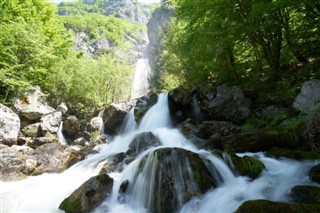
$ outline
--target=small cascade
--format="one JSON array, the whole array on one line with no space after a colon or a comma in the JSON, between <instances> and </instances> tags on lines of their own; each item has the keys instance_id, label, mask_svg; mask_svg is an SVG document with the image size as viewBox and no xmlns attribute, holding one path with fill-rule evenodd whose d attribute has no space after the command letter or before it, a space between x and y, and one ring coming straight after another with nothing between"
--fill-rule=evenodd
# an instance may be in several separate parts
<instances>
[{"instance_id":1,"label":"small cascade","mask_svg":"<svg viewBox=\"0 0 320 213\"><path fill-rule=\"evenodd\" d=\"M138 59L135 70L134 74L133 81L131 89L131 99L135 99L143 96L148 94L149 90L149 80L150 68L149 64L148 59L144 58L140 59Z\"/></svg>"},{"instance_id":2,"label":"small cascade","mask_svg":"<svg viewBox=\"0 0 320 213\"><path fill-rule=\"evenodd\" d=\"M168 100L168 94L161 94L158 96L158 100L156 104L148 110L148 111L144 116L139 126L139 130L147 130L159 128L164 127L171 127L171 121L169 113Z\"/></svg>"},{"instance_id":3,"label":"small cascade","mask_svg":"<svg viewBox=\"0 0 320 213\"><path fill-rule=\"evenodd\" d=\"M58 142L65 145L68 144L67 140L63 134L62 132L63 126L63 121L61 121L57 132L58 140Z\"/></svg>"},{"instance_id":4,"label":"small cascade","mask_svg":"<svg viewBox=\"0 0 320 213\"><path fill-rule=\"evenodd\" d=\"M121 131L123 133L128 133L132 132L136 130L138 126L135 120L134 113L134 106L127 114L124 119L124 124Z\"/></svg>"},{"instance_id":5,"label":"small cascade","mask_svg":"<svg viewBox=\"0 0 320 213\"><path fill-rule=\"evenodd\" d=\"M105 133L104 130L105 129L103 120L103 116L104 110L101 110L98 115L99 121L99 130L101 135L103 135Z\"/></svg>"}]
</instances>

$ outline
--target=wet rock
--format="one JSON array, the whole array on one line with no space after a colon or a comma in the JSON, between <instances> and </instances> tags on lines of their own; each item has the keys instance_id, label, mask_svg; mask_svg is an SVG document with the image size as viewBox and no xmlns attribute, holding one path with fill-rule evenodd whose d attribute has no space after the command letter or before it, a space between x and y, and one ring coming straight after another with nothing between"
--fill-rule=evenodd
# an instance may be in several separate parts
<instances>
[{"instance_id":1,"label":"wet rock","mask_svg":"<svg viewBox=\"0 0 320 213\"><path fill-rule=\"evenodd\" d=\"M119 189L119 193L125 193L127 191L129 184L129 180L126 180L122 182Z\"/></svg>"},{"instance_id":2,"label":"wet rock","mask_svg":"<svg viewBox=\"0 0 320 213\"><path fill-rule=\"evenodd\" d=\"M16 111L19 116L22 116L31 121L35 121L40 119L43 116L47 114L51 113L55 111L52 107L48 106L48 105L44 97L46 96L41 92L40 87L36 87L34 90L27 93L21 98L14 101L14 107Z\"/></svg>"},{"instance_id":3,"label":"wet rock","mask_svg":"<svg viewBox=\"0 0 320 213\"><path fill-rule=\"evenodd\" d=\"M297 147L299 145L299 141L295 141L290 135L284 134L281 129L265 129L261 130L256 130L249 132L238 133L224 137L220 140L224 150L234 152L249 152L268 151L274 147L289 148Z\"/></svg>"},{"instance_id":4,"label":"wet rock","mask_svg":"<svg viewBox=\"0 0 320 213\"><path fill-rule=\"evenodd\" d=\"M303 83L302 87L300 92L296 98L292 106L295 109L304 112L308 112L314 108L317 104L319 100L320 96L320 80L315 79L313 80L307 81Z\"/></svg>"},{"instance_id":5,"label":"wet rock","mask_svg":"<svg viewBox=\"0 0 320 213\"><path fill-rule=\"evenodd\" d=\"M108 173L116 171L119 172L123 170L125 168L126 164L127 155L123 152L117 154L109 156L107 159L107 163L103 165L102 172Z\"/></svg>"},{"instance_id":6,"label":"wet rock","mask_svg":"<svg viewBox=\"0 0 320 213\"><path fill-rule=\"evenodd\" d=\"M209 120L224 120L233 122L235 124L241 124L249 117L250 113L251 101L244 96L240 88L235 86L231 87L226 85L222 85L217 87L217 96L209 103L207 108L208 116Z\"/></svg>"},{"instance_id":7,"label":"wet rock","mask_svg":"<svg viewBox=\"0 0 320 213\"><path fill-rule=\"evenodd\" d=\"M320 188L316 186L296 186L291 189L291 196L294 202L303 203L315 203L320 204Z\"/></svg>"},{"instance_id":8,"label":"wet rock","mask_svg":"<svg viewBox=\"0 0 320 213\"><path fill-rule=\"evenodd\" d=\"M137 99L137 102L134 108L134 114L135 120L138 124L142 119L142 118L149 109L155 104L156 104L157 100L158 100L158 96L156 94L152 93L148 95Z\"/></svg>"},{"instance_id":9,"label":"wet rock","mask_svg":"<svg viewBox=\"0 0 320 213\"><path fill-rule=\"evenodd\" d=\"M294 150L277 148L273 148L267 153L269 154L276 157L284 157L293 159L298 160L311 160L320 159L320 154L315 152L311 152L298 150Z\"/></svg>"},{"instance_id":10,"label":"wet rock","mask_svg":"<svg viewBox=\"0 0 320 213\"><path fill-rule=\"evenodd\" d=\"M160 213L165 212L176 212L187 201L194 197L200 196L209 190L217 186L222 180L214 167L207 160L203 159L197 154L178 148L164 148L160 149L157 149L148 156L147 156L139 163L139 170L133 183L129 187L129 191L138 182L144 184L145 189L154 189L152 190L146 190L146 199L142 200L146 209L155 210Z\"/></svg>"},{"instance_id":11,"label":"wet rock","mask_svg":"<svg viewBox=\"0 0 320 213\"><path fill-rule=\"evenodd\" d=\"M103 116L103 120L105 128L105 132L108 133L112 134L119 133L121 130L122 125L125 117L127 113L133 106L130 102L123 102L119 103L116 103L112 104L106 109L105 110Z\"/></svg>"},{"instance_id":12,"label":"wet rock","mask_svg":"<svg viewBox=\"0 0 320 213\"><path fill-rule=\"evenodd\" d=\"M192 118L193 117L192 98L192 93L186 89L181 86L169 92L168 97L169 105L169 109L171 116L172 120L177 124L183 121L188 118Z\"/></svg>"},{"instance_id":13,"label":"wet rock","mask_svg":"<svg viewBox=\"0 0 320 213\"><path fill-rule=\"evenodd\" d=\"M311 169L309 173L309 176L311 180L315 182L320 183L320 164L312 168Z\"/></svg>"},{"instance_id":14,"label":"wet rock","mask_svg":"<svg viewBox=\"0 0 320 213\"><path fill-rule=\"evenodd\" d=\"M151 147L159 146L161 144L159 139L151 132L144 132L136 135L132 142L131 142L129 146L129 150L127 152L128 155L138 156L140 153L146 150Z\"/></svg>"},{"instance_id":15,"label":"wet rock","mask_svg":"<svg viewBox=\"0 0 320 213\"><path fill-rule=\"evenodd\" d=\"M62 130L63 135L67 138L70 139L74 139L74 138L80 131L80 123L78 119L74 116L70 116L66 118L67 119L63 121Z\"/></svg>"},{"instance_id":16,"label":"wet rock","mask_svg":"<svg viewBox=\"0 0 320 213\"><path fill-rule=\"evenodd\" d=\"M16 143L20 129L20 120L17 114L15 113L9 108L4 105L0 104L0 144L5 144L10 146Z\"/></svg>"},{"instance_id":17,"label":"wet rock","mask_svg":"<svg viewBox=\"0 0 320 213\"><path fill-rule=\"evenodd\" d=\"M68 108L67 105L63 102L61 103L60 103L56 109L56 111L58 111L62 113L63 115L66 114L67 110L68 112Z\"/></svg>"},{"instance_id":18,"label":"wet rock","mask_svg":"<svg viewBox=\"0 0 320 213\"><path fill-rule=\"evenodd\" d=\"M232 133L240 131L240 127L235 125L230 122L224 121L205 121L200 124L196 124L192 119L187 119L178 126L179 129L187 136L191 134L202 139L209 139L211 135L218 133L222 136L226 136Z\"/></svg>"},{"instance_id":19,"label":"wet rock","mask_svg":"<svg viewBox=\"0 0 320 213\"><path fill-rule=\"evenodd\" d=\"M316 105L314 108L310 113L303 123L300 131L306 148L320 153L320 104Z\"/></svg>"},{"instance_id":20,"label":"wet rock","mask_svg":"<svg viewBox=\"0 0 320 213\"><path fill-rule=\"evenodd\" d=\"M59 205L59 209L63 210L67 213L90 212L96 207L111 193L113 185L113 179L106 174L101 174L91 178L84 183L77 189L67 198L63 200L63 202Z\"/></svg>"},{"instance_id":21,"label":"wet rock","mask_svg":"<svg viewBox=\"0 0 320 213\"><path fill-rule=\"evenodd\" d=\"M269 212L276 213L299 213L303 212L307 213L315 213L320 212L320 205L318 204L302 204L288 203L276 202L265 200L250 200L241 204L241 206L237 209L235 213L247 213L251 212L260 213L271 213Z\"/></svg>"},{"instance_id":22,"label":"wet rock","mask_svg":"<svg viewBox=\"0 0 320 213\"><path fill-rule=\"evenodd\" d=\"M235 170L241 175L247 176L253 179L257 178L265 168L264 164L257 159L248 156L240 157L239 157L235 154L231 154L230 157L231 160Z\"/></svg>"}]
</instances>

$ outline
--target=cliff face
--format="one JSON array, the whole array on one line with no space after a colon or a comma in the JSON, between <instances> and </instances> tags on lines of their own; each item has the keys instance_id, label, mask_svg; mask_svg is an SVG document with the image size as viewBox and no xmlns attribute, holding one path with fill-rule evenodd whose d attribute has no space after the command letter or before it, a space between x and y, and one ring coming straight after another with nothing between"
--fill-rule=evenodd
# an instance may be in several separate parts
<instances>
[{"instance_id":1,"label":"cliff face","mask_svg":"<svg viewBox=\"0 0 320 213\"><path fill-rule=\"evenodd\" d=\"M158 88L160 83L156 80L159 79L159 78L163 62L161 59L160 55L163 49L164 45L163 39L163 35L170 19L174 12L174 10L170 8L165 6L160 6L162 7L158 8L152 13L152 17L148 23L148 31L149 43L147 49L147 54L149 61L152 75L151 76L151 81L152 87Z\"/></svg>"}]
</instances>

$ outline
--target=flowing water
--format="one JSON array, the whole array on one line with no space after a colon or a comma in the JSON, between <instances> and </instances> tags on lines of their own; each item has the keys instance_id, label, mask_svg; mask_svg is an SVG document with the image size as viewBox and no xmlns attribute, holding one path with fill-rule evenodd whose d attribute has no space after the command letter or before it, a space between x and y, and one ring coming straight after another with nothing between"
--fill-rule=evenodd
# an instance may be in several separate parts
<instances>
[{"instance_id":1,"label":"flowing water","mask_svg":"<svg viewBox=\"0 0 320 213\"><path fill-rule=\"evenodd\" d=\"M58 140L58 142L65 145L68 144L67 141L67 140L63 134L62 132L63 126L63 121L61 121L57 132Z\"/></svg>"},{"instance_id":2,"label":"flowing water","mask_svg":"<svg viewBox=\"0 0 320 213\"><path fill-rule=\"evenodd\" d=\"M190 166L188 160L180 161L175 157L175 151L171 152L172 158L169 163L172 167L172 174L175 181L174 188L177 194L177 204L180 205L176 212L187 213L205 212L220 213L234 212L242 202L252 199L266 199L276 201L289 201L289 193L291 188L296 185L310 184L307 174L311 167L320 162L306 161L301 162L287 159L274 159L267 157L262 153L245 153L261 160L266 168L258 179L253 180L243 176L235 176L223 160L204 150L199 150L176 129L172 128L170 120L167 98L167 94L160 94L157 103L144 116L139 126L134 122L133 111L128 114L123 130L123 134L118 136L110 143L101 146L98 154L91 155L60 174L44 174L16 182L1 183L1 213L8 212L64 212L58 209L59 204L71 193L90 177L98 174L102 166L108 162L108 157L121 152L126 152L136 135L146 131L152 132L160 140L160 146L148 148L141 153L120 172L113 172L109 174L114 180L113 190L110 196L92 212L98 213L102 212L127 213L132 212L136 213L149 212L157 183L155 182L160 159L156 155L160 149L177 147L198 154L217 170L219 175L218 188L210 190L200 197L194 197L184 204L182 200L182 192L186 186L193 190L199 190L190 177ZM119 193L120 184L125 180L129 180L128 193L124 196ZM144 160L144 167L140 166ZM182 166L186 168L184 172Z\"/></svg>"},{"instance_id":3,"label":"flowing water","mask_svg":"<svg viewBox=\"0 0 320 213\"><path fill-rule=\"evenodd\" d=\"M135 99L141 97L145 95L149 92L149 78L150 68L148 59L144 58L140 58L142 59L138 59L136 66L132 83L131 92L131 99Z\"/></svg>"}]
</instances>

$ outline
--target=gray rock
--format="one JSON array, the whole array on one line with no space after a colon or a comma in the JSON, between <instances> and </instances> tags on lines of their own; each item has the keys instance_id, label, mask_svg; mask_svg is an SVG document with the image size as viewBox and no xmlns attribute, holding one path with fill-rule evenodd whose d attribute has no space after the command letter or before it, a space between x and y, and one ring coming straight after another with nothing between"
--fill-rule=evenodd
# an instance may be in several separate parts
<instances>
[{"instance_id":1,"label":"gray rock","mask_svg":"<svg viewBox=\"0 0 320 213\"><path fill-rule=\"evenodd\" d=\"M64 114L68 111L68 109L67 105L63 102L61 103L60 103L56 109L56 111L60 111L63 115Z\"/></svg>"},{"instance_id":2,"label":"gray rock","mask_svg":"<svg viewBox=\"0 0 320 213\"><path fill-rule=\"evenodd\" d=\"M300 92L296 98L292 106L295 109L299 111L305 112L309 112L311 110L319 103L320 99L320 80L315 79L313 80L307 81L303 83L302 87Z\"/></svg>"},{"instance_id":3,"label":"gray rock","mask_svg":"<svg viewBox=\"0 0 320 213\"><path fill-rule=\"evenodd\" d=\"M56 111L51 113L47 115L46 115L41 118L41 123L42 129L46 130L52 133L57 133L60 123L62 120L62 112L58 111Z\"/></svg>"},{"instance_id":4,"label":"gray rock","mask_svg":"<svg viewBox=\"0 0 320 213\"><path fill-rule=\"evenodd\" d=\"M6 144L8 145L12 145L16 143L17 139L20 129L20 120L17 114L15 113L9 108L1 104L0 105L0 143Z\"/></svg>"},{"instance_id":5,"label":"gray rock","mask_svg":"<svg viewBox=\"0 0 320 213\"><path fill-rule=\"evenodd\" d=\"M159 146L161 143L159 139L151 132L144 132L136 135L132 142L131 142L129 146L129 151L128 149L127 154L137 156L137 155L151 147Z\"/></svg>"},{"instance_id":6,"label":"gray rock","mask_svg":"<svg viewBox=\"0 0 320 213\"><path fill-rule=\"evenodd\" d=\"M110 105L107 109L105 109L103 116L103 120L105 128L105 132L113 134L115 133L119 133L121 130L121 129L124 119L126 115L130 110L133 106L133 104L129 102L122 102L118 103L114 103Z\"/></svg>"},{"instance_id":7,"label":"gray rock","mask_svg":"<svg viewBox=\"0 0 320 213\"><path fill-rule=\"evenodd\" d=\"M39 87L38 87L34 89L34 90L27 93L20 99L16 99L14 102L14 107L17 112L18 116L22 116L31 121L39 120L41 117L47 114L51 113L55 111L52 107L48 106L43 94L40 89Z\"/></svg>"},{"instance_id":8,"label":"gray rock","mask_svg":"<svg viewBox=\"0 0 320 213\"><path fill-rule=\"evenodd\" d=\"M236 124L241 124L249 117L250 113L251 101L245 97L240 88L235 86L231 87L226 85L222 85L217 87L217 95L208 105L207 109L209 118L213 120L225 120L230 121Z\"/></svg>"},{"instance_id":9,"label":"gray rock","mask_svg":"<svg viewBox=\"0 0 320 213\"><path fill-rule=\"evenodd\" d=\"M80 123L78 119L74 116L70 116L66 118L67 119L63 121L62 130L64 136L68 138L73 138L79 133L80 129Z\"/></svg>"}]
</instances>

